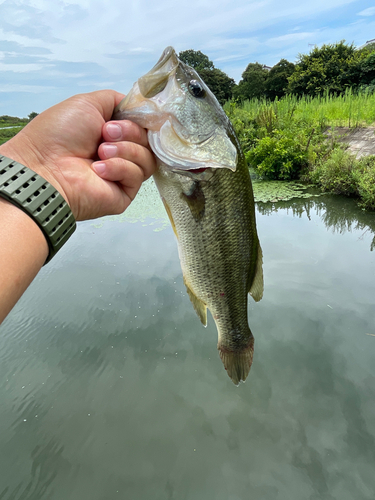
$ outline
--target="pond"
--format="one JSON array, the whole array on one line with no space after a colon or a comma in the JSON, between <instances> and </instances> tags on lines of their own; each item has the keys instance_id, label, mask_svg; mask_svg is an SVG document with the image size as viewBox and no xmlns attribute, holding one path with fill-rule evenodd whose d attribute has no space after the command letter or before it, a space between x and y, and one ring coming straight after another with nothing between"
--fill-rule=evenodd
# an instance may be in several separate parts
<instances>
[{"instance_id":1,"label":"pond","mask_svg":"<svg viewBox=\"0 0 375 500\"><path fill-rule=\"evenodd\" d=\"M249 299L249 323L255 338L254 362L247 381L236 388L224 370L216 348L217 334L213 319L209 316L207 329L202 326L184 289L175 240L153 183L149 182L125 215L80 223L76 234L49 265L45 267L0 328L0 500L103 500L127 499L230 500L374 499L375 483L375 215L361 211L352 200L327 195L314 198L257 204L257 223L264 256L265 294L259 304Z\"/></svg>"}]
</instances>

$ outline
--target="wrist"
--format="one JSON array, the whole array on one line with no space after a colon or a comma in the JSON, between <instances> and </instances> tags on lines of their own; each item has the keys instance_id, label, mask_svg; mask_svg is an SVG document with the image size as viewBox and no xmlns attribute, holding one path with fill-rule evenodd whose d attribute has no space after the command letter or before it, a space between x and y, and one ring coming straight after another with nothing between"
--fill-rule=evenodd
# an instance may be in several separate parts
<instances>
[{"instance_id":1,"label":"wrist","mask_svg":"<svg viewBox=\"0 0 375 500\"><path fill-rule=\"evenodd\" d=\"M35 222L22 211L15 206L4 199L0 197L0 237L1 241L0 250L0 324L10 311L42 267L48 255L49 250L47 242L42 232Z\"/></svg>"}]
</instances>

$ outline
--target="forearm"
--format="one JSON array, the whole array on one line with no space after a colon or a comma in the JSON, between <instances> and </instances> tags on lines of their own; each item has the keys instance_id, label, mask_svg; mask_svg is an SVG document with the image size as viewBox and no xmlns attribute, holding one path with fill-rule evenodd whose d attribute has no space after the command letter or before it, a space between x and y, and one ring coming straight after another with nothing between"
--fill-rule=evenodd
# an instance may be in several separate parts
<instances>
[{"instance_id":1,"label":"forearm","mask_svg":"<svg viewBox=\"0 0 375 500\"><path fill-rule=\"evenodd\" d=\"M0 197L0 324L16 303L42 267L48 256L48 244L41 230L35 222L25 213L15 206Z\"/></svg>"}]
</instances>

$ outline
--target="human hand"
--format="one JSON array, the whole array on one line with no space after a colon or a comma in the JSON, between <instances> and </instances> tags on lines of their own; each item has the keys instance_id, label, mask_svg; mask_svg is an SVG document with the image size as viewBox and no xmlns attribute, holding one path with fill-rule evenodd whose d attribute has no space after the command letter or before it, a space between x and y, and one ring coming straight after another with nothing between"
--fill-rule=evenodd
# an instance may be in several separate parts
<instances>
[{"instance_id":1,"label":"human hand","mask_svg":"<svg viewBox=\"0 0 375 500\"><path fill-rule=\"evenodd\" d=\"M122 213L131 203L143 182L152 175L156 167L155 160L148 146L146 131L134 123L127 121L110 121L114 109L124 96L112 90L105 90L74 96L48 109L36 117L18 134L0 147L0 153L30 168L46 179L64 196L77 220L91 219L105 215Z\"/></svg>"}]
</instances>

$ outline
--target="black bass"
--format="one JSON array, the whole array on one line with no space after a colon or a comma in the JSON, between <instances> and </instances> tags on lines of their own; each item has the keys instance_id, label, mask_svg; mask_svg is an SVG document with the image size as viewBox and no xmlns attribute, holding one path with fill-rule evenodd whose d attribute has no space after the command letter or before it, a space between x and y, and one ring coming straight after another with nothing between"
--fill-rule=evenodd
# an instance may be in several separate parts
<instances>
[{"instance_id":1,"label":"black bass","mask_svg":"<svg viewBox=\"0 0 375 500\"><path fill-rule=\"evenodd\" d=\"M168 47L152 70L136 82L128 95L116 108L112 119L129 119L147 129L149 143L158 160L158 169L154 177L177 239L180 261L187 292L202 323L207 325L207 307L214 318L218 332L218 347L221 358L229 376L235 384L246 379L252 363L254 348L254 339L249 327L247 317L247 293L259 302L263 294L262 253L257 234L253 193L248 168L238 140L229 119L212 93L194 70L179 60L173 48Z\"/></svg>"}]
</instances>

